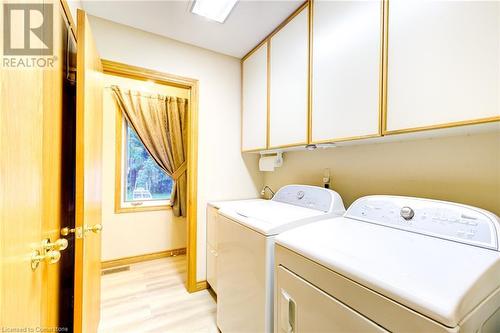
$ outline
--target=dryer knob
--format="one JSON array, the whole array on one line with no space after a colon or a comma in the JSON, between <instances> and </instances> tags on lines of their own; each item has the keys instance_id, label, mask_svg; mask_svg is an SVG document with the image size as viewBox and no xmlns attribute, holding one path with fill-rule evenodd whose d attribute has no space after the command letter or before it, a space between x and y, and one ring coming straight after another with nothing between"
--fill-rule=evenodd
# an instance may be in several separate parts
<instances>
[{"instance_id":1,"label":"dryer knob","mask_svg":"<svg viewBox=\"0 0 500 333\"><path fill-rule=\"evenodd\" d=\"M413 210L411 207L405 206L404 208L403 206L400 212L400 215L406 220L411 220L414 216L415 215Z\"/></svg>"}]
</instances>

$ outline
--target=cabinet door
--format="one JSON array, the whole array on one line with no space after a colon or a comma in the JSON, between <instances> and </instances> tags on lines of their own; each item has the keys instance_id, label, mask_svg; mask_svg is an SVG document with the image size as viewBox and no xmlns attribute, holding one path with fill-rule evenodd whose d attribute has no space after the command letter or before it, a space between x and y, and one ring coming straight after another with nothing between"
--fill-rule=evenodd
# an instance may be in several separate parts
<instances>
[{"instance_id":1,"label":"cabinet door","mask_svg":"<svg viewBox=\"0 0 500 333\"><path fill-rule=\"evenodd\" d=\"M217 254L216 250L210 245L207 245L207 281L214 292L217 293Z\"/></svg>"},{"instance_id":2,"label":"cabinet door","mask_svg":"<svg viewBox=\"0 0 500 333\"><path fill-rule=\"evenodd\" d=\"M277 33L270 39L270 109L269 142L270 148L307 144L308 110L308 65L309 59L308 52L308 7L306 7Z\"/></svg>"},{"instance_id":3,"label":"cabinet door","mask_svg":"<svg viewBox=\"0 0 500 333\"><path fill-rule=\"evenodd\" d=\"M313 40L312 89L312 142L340 141L362 137L379 135L380 120L380 100L382 5L380 1L315 1L313 8Z\"/></svg>"},{"instance_id":4,"label":"cabinet door","mask_svg":"<svg viewBox=\"0 0 500 333\"><path fill-rule=\"evenodd\" d=\"M242 97L243 101L242 106L242 151L258 150L267 148L267 44L264 44L242 62Z\"/></svg>"},{"instance_id":5,"label":"cabinet door","mask_svg":"<svg viewBox=\"0 0 500 333\"><path fill-rule=\"evenodd\" d=\"M387 132L432 127L443 127L455 122L464 122L500 116L500 91L499 81L500 71L500 3L496 1L425 1L391 0L389 4L388 91Z\"/></svg>"},{"instance_id":6,"label":"cabinet door","mask_svg":"<svg viewBox=\"0 0 500 333\"><path fill-rule=\"evenodd\" d=\"M207 208L206 214L207 224L207 244L211 246L212 248L216 250L217 248L217 228L216 221L218 213L218 209L212 206L208 205Z\"/></svg>"},{"instance_id":7,"label":"cabinet door","mask_svg":"<svg viewBox=\"0 0 500 333\"><path fill-rule=\"evenodd\" d=\"M207 224L206 229L207 227L207 281L215 292L217 292L217 281L216 277L217 273L217 223L218 209L208 204L206 214Z\"/></svg>"}]
</instances>

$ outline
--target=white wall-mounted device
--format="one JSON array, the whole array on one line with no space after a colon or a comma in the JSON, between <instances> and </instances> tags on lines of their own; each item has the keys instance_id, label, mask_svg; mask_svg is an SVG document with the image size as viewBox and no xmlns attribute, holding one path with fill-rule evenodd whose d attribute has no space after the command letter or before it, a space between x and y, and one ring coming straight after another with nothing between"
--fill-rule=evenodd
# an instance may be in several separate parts
<instances>
[{"instance_id":1,"label":"white wall-mounted device","mask_svg":"<svg viewBox=\"0 0 500 333\"><path fill-rule=\"evenodd\" d=\"M325 168L323 172L323 187L326 188L330 188L331 186L331 179L330 170L329 168Z\"/></svg>"}]
</instances>

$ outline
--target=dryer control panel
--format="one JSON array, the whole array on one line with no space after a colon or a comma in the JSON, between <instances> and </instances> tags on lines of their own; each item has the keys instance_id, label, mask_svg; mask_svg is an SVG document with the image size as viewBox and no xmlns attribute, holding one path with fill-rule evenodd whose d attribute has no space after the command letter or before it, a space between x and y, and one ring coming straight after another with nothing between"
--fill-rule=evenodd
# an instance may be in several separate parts
<instances>
[{"instance_id":1,"label":"dryer control panel","mask_svg":"<svg viewBox=\"0 0 500 333\"><path fill-rule=\"evenodd\" d=\"M288 185L279 189L272 199L274 201L290 204L306 208L318 210L327 213L333 213L341 215L345 212L345 208L342 199L338 193L329 189L314 186L302 185Z\"/></svg>"},{"instance_id":2,"label":"dryer control panel","mask_svg":"<svg viewBox=\"0 0 500 333\"><path fill-rule=\"evenodd\" d=\"M454 241L499 251L500 221L496 215L482 209L455 203L419 198L380 195L363 197L354 202L346 212L345 217L376 224Z\"/></svg>"}]
</instances>

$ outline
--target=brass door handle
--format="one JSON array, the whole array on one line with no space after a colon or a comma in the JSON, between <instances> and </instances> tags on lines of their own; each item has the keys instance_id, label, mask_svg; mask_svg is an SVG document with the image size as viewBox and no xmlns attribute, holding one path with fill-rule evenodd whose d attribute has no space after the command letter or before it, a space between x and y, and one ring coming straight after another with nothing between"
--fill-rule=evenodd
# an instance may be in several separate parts
<instances>
[{"instance_id":1,"label":"brass door handle","mask_svg":"<svg viewBox=\"0 0 500 333\"><path fill-rule=\"evenodd\" d=\"M60 251L54 250L50 250L52 251L47 251L44 258L49 264L53 264L58 262L60 260L61 256L61 255Z\"/></svg>"},{"instance_id":2,"label":"brass door handle","mask_svg":"<svg viewBox=\"0 0 500 333\"><path fill-rule=\"evenodd\" d=\"M75 233L75 230L77 229L65 227L63 228L62 228L60 232L62 236L66 236L70 234L71 233Z\"/></svg>"},{"instance_id":3,"label":"brass door handle","mask_svg":"<svg viewBox=\"0 0 500 333\"><path fill-rule=\"evenodd\" d=\"M63 238L59 239L52 243L48 237L42 241L40 250L36 250L32 253L31 258L31 267L33 271L36 270L42 261L46 261L50 264L54 264L60 261L61 255L61 251L68 247L68 243L67 239Z\"/></svg>"},{"instance_id":4,"label":"brass door handle","mask_svg":"<svg viewBox=\"0 0 500 333\"><path fill-rule=\"evenodd\" d=\"M56 250L51 250L47 251L43 254L41 254L39 250L37 250L32 253L31 260L31 267L33 271L37 269L41 261L46 261L50 264L52 264L56 263L60 260L61 256L61 255L60 251Z\"/></svg>"},{"instance_id":5,"label":"brass door handle","mask_svg":"<svg viewBox=\"0 0 500 333\"><path fill-rule=\"evenodd\" d=\"M61 238L52 243L48 240L43 241L43 248L47 251L53 250L60 251L65 250L68 246L68 240L64 238Z\"/></svg>"},{"instance_id":6,"label":"brass door handle","mask_svg":"<svg viewBox=\"0 0 500 333\"><path fill-rule=\"evenodd\" d=\"M96 224L92 226L86 226L85 229L86 232L91 231L97 234L99 234L100 233L102 229L102 225L100 224Z\"/></svg>"}]
</instances>

